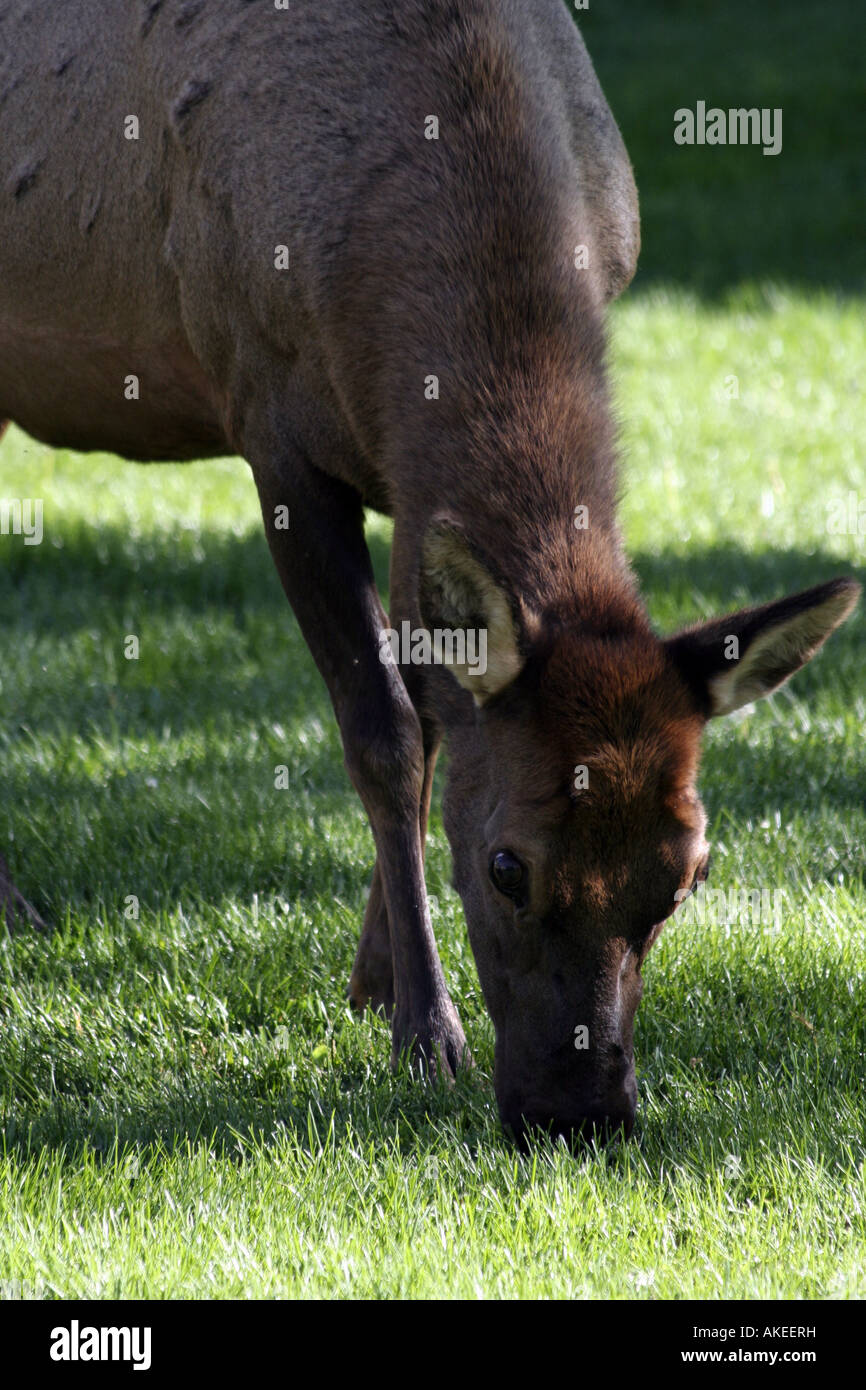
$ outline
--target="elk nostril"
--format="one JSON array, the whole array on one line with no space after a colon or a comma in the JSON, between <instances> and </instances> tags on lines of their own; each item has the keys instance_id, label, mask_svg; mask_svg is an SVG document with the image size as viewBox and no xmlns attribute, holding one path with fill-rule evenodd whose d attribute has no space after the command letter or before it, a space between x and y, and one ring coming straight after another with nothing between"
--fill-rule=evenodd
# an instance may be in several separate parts
<instances>
[{"instance_id":1,"label":"elk nostril","mask_svg":"<svg viewBox=\"0 0 866 1390\"><path fill-rule=\"evenodd\" d=\"M619 1086L625 1084L633 1072L633 1058L621 1047L617 1046L611 1049L609 1060L609 1078L613 1086Z\"/></svg>"}]
</instances>

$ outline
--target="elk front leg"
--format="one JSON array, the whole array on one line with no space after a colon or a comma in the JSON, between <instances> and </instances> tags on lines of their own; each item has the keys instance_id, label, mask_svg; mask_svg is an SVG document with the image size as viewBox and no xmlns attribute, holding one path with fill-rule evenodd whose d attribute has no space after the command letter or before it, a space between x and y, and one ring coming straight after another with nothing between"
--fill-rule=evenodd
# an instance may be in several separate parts
<instances>
[{"instance_id":1,"label":"elk front leg","mask_svg":"<svg viewBox=\"0 0 866 1390\"><path fill-rule=\"evenodd\" d=\"M341 733L347 770L367 812L375 840L382 898L388 919L393 972L392 1060L407 1050L435 1070L453 1075L466 1050L465 1036L446 987L431 926L424 881L420 828L420 806L426 771L421 725L396 665L380 661L380 634L388 625L377 592L363 532L363 512L357 492L310 466L300 453L287 455L285 448L279 461L262 451L250 450L269 545L285 590L313 656L329 690ZM289 508L290 529L277 529L276 517Z\"/></svg>"},{"instance_id":2,"label":"elk front leg","mask_svg":"<svg viewBox=\"0 0 866 1390\"><path fill-rule=\"evenodd\" d=\"M374 872L365 914L364 924L350 979L349 996L353 1006L361 1012L366 1007L382 1010L388 1018L392 1015L395 1002L390 930L378 860ZM423 859L435 765L442 734L437 726L422 720L425 767L419 814L419 831Z\"/></svg>"}]
</instances>

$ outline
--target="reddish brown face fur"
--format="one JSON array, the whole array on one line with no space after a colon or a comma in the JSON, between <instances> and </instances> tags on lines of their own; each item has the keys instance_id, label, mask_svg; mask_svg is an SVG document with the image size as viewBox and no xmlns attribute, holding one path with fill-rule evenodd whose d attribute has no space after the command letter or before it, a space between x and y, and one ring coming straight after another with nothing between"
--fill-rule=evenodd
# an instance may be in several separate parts
<instances>
[{"instance_id":1,"label":"reddish brown face fur","mask_svg":"<svg viewBox=\"0 0 866 1390\"><path fill-rule=\"evenodd\" d=\"M449 729L451 754L444 804L445 822L482 988L496 1028L495 1086L502 1117L519 1137L532 1127L581 1136L632 1128L637 1100L631 1035L642 988L641 967L664 922L708 871L707 821L696 790L700 734L707 718L728 712L774 689L810 658L855 604L859 590L853 581L837 580L763 607L741 611L664 641L653 634L644 615L626 602L590 617L579 607L528 621L524 612L510 633L500 620L497 640L520 672L478 701L466 701ZM454 543L450 555L452 591L455 571L470 590L479 565ZM496 612L498 599L483 580L469 606ZM469 690L471 678L459 672L456 679Z\"/></svg>"},{"instance_id":2,"label":"reddish brown face fur","mask_svg":"<svg viewBox=\"0 0 866 1390\"><path fill-rule=\"evenodd\" d=\"M536 667L531 660L514 688L479 712L476 720L453 735L444 813L480 980L496 1029L496 1092L503 1118L518 1134L528 1122L563 1133L602 1124L632 1128L636 1098L632 1046L633 1021L642 986L640 968L661 924L701 873L707 857L704 815L694 788L702 716L662 642L645 631L607 641L563 633ZM502 852L514 858L524 870L519 885L503 892L491 878L491 865Z\"/></svg>"}]
</instances>

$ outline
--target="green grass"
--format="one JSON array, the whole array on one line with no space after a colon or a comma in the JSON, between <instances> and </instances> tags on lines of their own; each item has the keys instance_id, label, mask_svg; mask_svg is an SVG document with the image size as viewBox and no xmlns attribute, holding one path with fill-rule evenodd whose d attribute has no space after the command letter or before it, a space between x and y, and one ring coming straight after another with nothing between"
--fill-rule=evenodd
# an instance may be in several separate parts
<instances>
[{"instance_id":1,"label":"green grass","mask_svg":"<svg viewBox=\"0 0 866 1390\"><path fill-rule=\"evenodd\" d=\"M829 0L818 9L806 0L725 0L717 5L686 0L654 0L648 5L632 0L595 0L577 17L604 91L618 122L635 169L641 202L643 245L638 284L672 278L714 297L746 280L769 278L812 288L829 284L863 292L866 287L866 266L862 252L863 153L858 133L866 122L866 95L862 57L866 40L866 12L860 0ZM698 99L710 106L782 109L783 146L780 155L765 157L758 147L679 145L673 143L674 111L685 106L694 111Z\"/></svg>"},{"instance_id":2,"label":"green grass","mask_svg":"<svg viewBox=\"0 0 866 1390\"><path fill-rule=\"evenodd\" d=\"M443 962L479 1068L449 1093L390 1073L385 1025L349 1015L344 996L372 864L372 838L346 777L329 703L271 569L249 473L239 461L149 468L49 451L12 430L0 447L0 495L44 498L45 543L0 536L0 844L21 886L56 927L48 937L0 938L0 1295L75 1296L862 1297L866 1294L866 987L866 693L863 609L784 692L708 735L702 783L715 848L712 886L783 893L780 922L672 920L650 957L636 1035L641 1110L631 1144L578 1157L544 1141L521 1158L499 1132L490 1080L493 1042L455 893L436 797L427 874ZM854 490L864 502L866 315L846 245L848 156L842 151L813 196L805 180L816 149L785 142L787 197L796 183L805 232L841 248L824 277L846 293L822 292L810 258L785 241L773 274L774 203L759 186L769 160L742 150L733 185L693 160L702 187L682 186L635 115L639 81L661 102L689 33L694 72L736 72L743 36L713 28L715 48L698 45L690 10L674 4L625 25L615 2L592 10L584 29L643 182L647 273L612 313L612 365L623 429L626 539L660 629L866 567L866 537L828 532L829 504ZM806 38L788 33L794 5L767 7L791 56L775 65L780 82L805 63ZM738 208L763 198L770 225L734 256ZM387 574L388 527L371 518L370 541L381 582ZM662 201L687 227L660 248ZM823 107L836 111L848 63L844 53L836 88L825 73ZM813 23L817 85L827 38ZM123 658L126 635L140 637L139 661ZM273 787L278 764L289 766L289 790ZM719 233L700 240L698 208Z\"/></svg>"}]
</instances>

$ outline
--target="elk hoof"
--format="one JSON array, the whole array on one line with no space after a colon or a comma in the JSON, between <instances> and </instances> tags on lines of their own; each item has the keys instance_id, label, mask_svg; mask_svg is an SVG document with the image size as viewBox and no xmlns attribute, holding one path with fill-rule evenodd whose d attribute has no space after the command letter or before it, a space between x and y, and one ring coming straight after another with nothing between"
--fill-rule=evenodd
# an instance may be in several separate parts
<instances>
[{"instance_id":1,"label":"elk hoof","mask_svg":"<svg viewBox=\"0 0 866 1390\"><path fill-rule=\"evenodd\" d=\"M348 992L348 997L353 1008L361 1014L366 1008L382 1012L388 1020L392 1017L395 1004L393 969L387 918L375 921L371 926L365 925L352 970Z\"/></svg>"},{"instance_id":2,"label":"elk hoof","mask_svg":"<svg viewBox=\"0 0 866 1390\"><path fill-rule=\"evenodd\" d=\"M473 1063L459 1019L452 1003L446 996L446 1000L427 1011L423 1017L414 1022L408 1017L403 1017L398 1006L395 1010L392 1026L392 1066L398 1066L402 1058L409 1057L411 1067L431 1079L453 1083L459 1069L471 1067Z\"/></svg>"},{"instance_id":3,"label":"elk hoof","mask_svg":"<svg viewBox=\"0 0 866 1390\"><path fill-rule=\"evenodd\" d=\"M347 994L352 1008L359 1013L363 1013L366 1008L383 1013L385 1017L390 1019L393 1013L395 1002L392 972L388 961L388 970L376 975L368 971L363 971L356 966L353 970Z\"/></svg>"}]
</instances>

